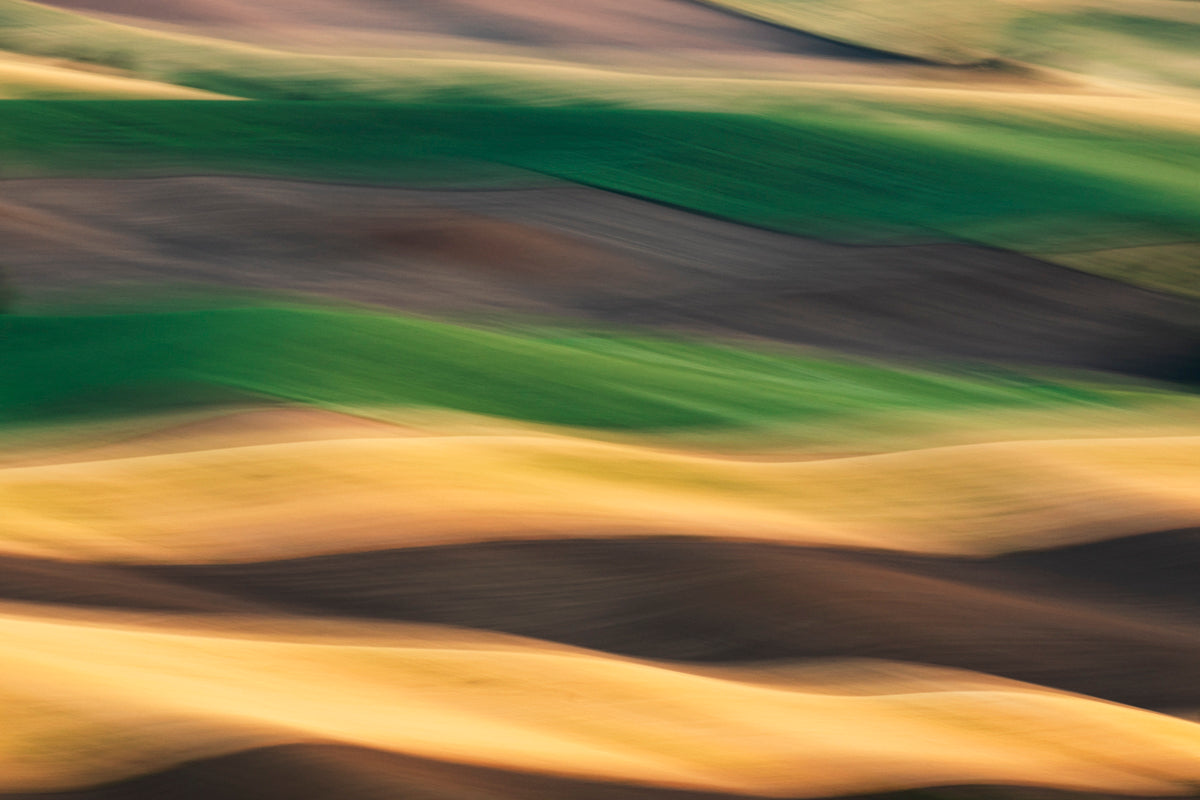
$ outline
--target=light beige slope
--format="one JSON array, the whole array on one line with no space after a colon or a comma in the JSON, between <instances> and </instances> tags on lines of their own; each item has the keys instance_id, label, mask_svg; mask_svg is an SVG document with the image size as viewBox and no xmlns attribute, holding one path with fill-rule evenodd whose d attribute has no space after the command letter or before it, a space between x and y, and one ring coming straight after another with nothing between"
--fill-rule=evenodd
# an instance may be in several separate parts
<instances>
[{"instance_id":1,"label":"light beige slope","mask_svg":"<svg viewBox=\"0 0 1200 800\"><path fill-rule=\"evenodd\" d=\"M50 557L148 562L246 561L487 539L612 535L680 534L878 547L949 553L992 553L1200 524L1200 437L1007 442L798 463L758 463L680 455L629 445L605 444L563 437L459 436L300 442L0 470L0 552Z\"/></svg>"},{"instance_id":2,"label":"light beige slope","mask_svg":"<svg viewBox=\"0 0 1200 800\"><path fill-rule=\"evenodd\" d=\"M0 56L0 99L43 98L66 99L234 99L225 95L150 80L84 71L32 60Z\"/></svg>"},{"instance_id":3,"label":"light beige slope","mask_svg":"<svg viewBox=\"0 0 1200 800\"><path fill-rule=\"evenodd\" d=\"M1018 783L1122 793L1179 794L1200 778L1200 725L1154 713L967 673L902 665L827 665L771 675L769 686L753 671L707 675L532 642L381 625L372 637L356 625L339 638L331 625L323 641L308 631L290 632L288 620L260 620L257 638L243 626L197 632L132 624L118 616L80 620L22 616L17 608L0 610L0 666L6 678L0 700L6 723L0 731L0 791L45 790L90 784L248 747L291 742L335 741L454 761L588 778L775 796L824 795L954 783Z\"/></svg>"}]
</instances>

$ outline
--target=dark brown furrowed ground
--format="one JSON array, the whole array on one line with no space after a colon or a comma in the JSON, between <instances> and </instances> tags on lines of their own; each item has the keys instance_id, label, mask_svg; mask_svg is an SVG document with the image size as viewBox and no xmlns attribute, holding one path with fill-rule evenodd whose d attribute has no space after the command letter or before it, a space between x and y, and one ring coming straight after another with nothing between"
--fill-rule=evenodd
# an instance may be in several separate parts
<instances>
[{"instance_id":1,"label":"dark brown furrowed ground","mask_svg":"<svg viewBox=\"0 0 1200 800\"><path fill-rule=\"evenodd\" d=\"M513 312L769 339L900 358L998 360L1114 370L1168 379L1200 375L1200 304L1005 252L962 244L866 247L842 245L763 231L592 189L573 187L507 191L418 191L239 178L193 177L137 180L22 180L6 182L0 229L12 282L28 302L59 289L126 281L187 283L296 292L438 314L492 316Z\"/></svg>"},{"instance_id":2,"label":"dark brown furrowed ground","mask_svg":"<svg viewBox=\"0 0 1200 800\"><path fill-rule=\"evenodd\" d=\"M0 800L597 800L751 800L748 796L677 790L587 781L437 761L360 747L335 744L307 744L263 748L187 763L161 772L87 790L53 793L0 795ZM848 796L845 800L1118 800L1112 796L1038 788L973 786L949 786L867 795Z\"/></svg>"},{"instance_id":3,"label":"dark brown furrowed ground","mask_svg":"<svg viewBox=\"0 0 1200 800\"><path fill-rule=\"evenodd\" d=\"M0 560L0 597L34 602L206 613L295 613L303 615L379 618L495 630L640 657L711 663L778 659L861 657L910 661L970 669L1156 709L1200 707L1200 591L1193 578L1200 566L1200 530L1150 534L1050 550L974 559L679 538L500 542L350 554L248 564L119 567L6 557Z\"/></svg>"}]
</instances>

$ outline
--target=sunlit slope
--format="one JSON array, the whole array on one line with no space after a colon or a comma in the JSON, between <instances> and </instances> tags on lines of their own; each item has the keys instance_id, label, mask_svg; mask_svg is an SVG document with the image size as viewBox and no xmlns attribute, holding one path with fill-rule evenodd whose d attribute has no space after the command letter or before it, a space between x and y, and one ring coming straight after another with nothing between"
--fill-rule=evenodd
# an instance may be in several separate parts
<instances>
[{"instance_id":1,"label":"sunlit slope","mask_svg":"<svg viewBox=\"0 0 1200 800\"><path fill-rule=\"evenodd\" d=\"M892 115L820 108L770 119L739 115L584 108L454 108L367 104L120 102L57 103L46 101L11 106L0 140L6 176L147 174L210 171L440 185L522 184L532 174L578 182L789 232L862 242L972 240L1024 250L1058 250L1126 246L1200 237L1200 207L1189 171L1198 166L1194 135L1161 129L1148 136L1144 128L1039 123L1020 116L999 127L948 113L902 124Z\"/></svg>"},{"instance_id":2,"label":"sunlit slope","mask_svg":"<svg viewBox=\"0 0 1200 800\"><path fill-rule=\"evenodd\" d=\"M63 65L30 60L0 57L0 99L43 98L76 99L229 99L220 95L165 83L69 68Z\"/></svg>"},{"instance_id":3,"label":"sunlit slope","mask_svg":"<svg viewBox=\"0 0 1200 800\"><path fill-rule=\"evenodd\" d=\"M790 464L726 461L574 440L511 437L366 439L259 446L3 470L0 474L0 503L6 522L0 546L8 554L57 558L169 563L250 561L455 542L519 538L677 534L950 553L990 553L1200 525L1200 441L1195 438L1002 443Z\"/></svg>"},{"instance_id":4,"label":"sunlit slope","mask_svg":"<svg viewBox=\"0 0 1200 800\"><path fill-rule=\"evenodd\" d=\"M1200 14L1193 4L1168 0L1138 0L1129 3L1112 0L922 0L900 4L877 0L714 0L710 3L842 41L948 64L974 64L1000 58L1046 65L1121 82L1177 85L1192 88L1200 86L1196 77L1200 61Z\"/></svg>"},{"instance_id":5,"label":"sunlit slope","mask_svg":"<svg viewBox=\"0 0 1200 800\"><path fill-rule=\"evenodd\" d=\"M751 670L709 676L534 643L434 630L326 625L313 631L282 619L199 629L185 620L137 625L117 617L78 620L24 617L9 608L0 622L6 724L0 737L3 788L10 791L77 787L158 769L181 761L270 744L323 741L370 746L446 760L603 780L795 797L950 784L1012 783L1124 793L1183 794L1199 776L1200 726L1156 714L967 673L881 664L756 673Z\"/></svg>"}]
</instances>

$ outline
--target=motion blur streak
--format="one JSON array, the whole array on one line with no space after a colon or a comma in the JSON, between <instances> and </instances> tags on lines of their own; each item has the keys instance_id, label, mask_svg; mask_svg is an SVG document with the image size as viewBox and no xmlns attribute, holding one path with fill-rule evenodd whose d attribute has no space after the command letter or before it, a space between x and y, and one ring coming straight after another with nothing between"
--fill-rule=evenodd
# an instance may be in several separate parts
<instances>
[{"instance_id":1,"label":"motion blur streak","mask_svg":"<svg viewBox=\"0 0 1200 800\"><path fill-rule=\"evenodd\" d=\"M0 800L1111 800L1200 797L1200 6L1178 0L262 0L0 0Z\"/></svg>"}]
</instances>

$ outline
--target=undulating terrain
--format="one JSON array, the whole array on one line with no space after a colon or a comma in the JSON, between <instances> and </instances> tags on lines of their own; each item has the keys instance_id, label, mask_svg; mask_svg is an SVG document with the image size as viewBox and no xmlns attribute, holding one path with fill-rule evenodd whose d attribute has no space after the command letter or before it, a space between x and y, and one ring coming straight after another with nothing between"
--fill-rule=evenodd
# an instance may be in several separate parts
<instances>
[{"instance_id":1,"label":"undulating terrain","mask_svg":"<svg viewBox=\"0 0 1200 800\"><path fill-rule=\"evenodd\" d=\"M1200 8L1194 0L104 0L0 1L0 800L866 800L1114 800L1200 797Z\"/></svg>"}]
</instances>

